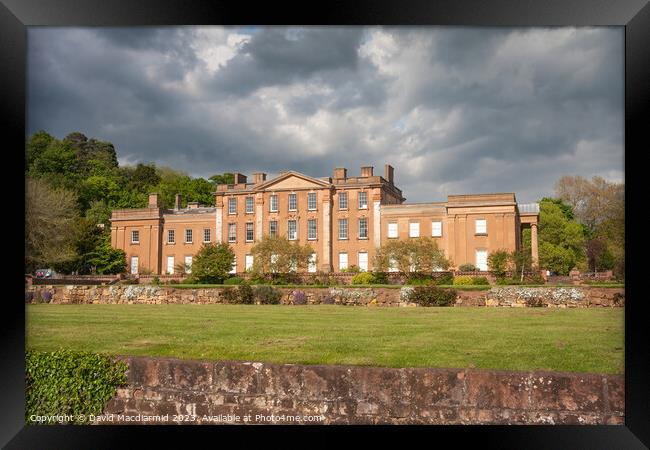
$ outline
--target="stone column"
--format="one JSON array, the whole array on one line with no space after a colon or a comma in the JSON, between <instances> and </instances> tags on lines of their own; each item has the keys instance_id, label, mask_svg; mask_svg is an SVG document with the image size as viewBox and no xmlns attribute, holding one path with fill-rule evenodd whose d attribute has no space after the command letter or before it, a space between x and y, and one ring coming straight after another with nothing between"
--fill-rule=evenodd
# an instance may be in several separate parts
<instances>
[{"instance_id":1,"label":"stone column","mask_svg":"<svg viewBox=\"0 0 650 450\"><path fill-rule=\"evenodd\" d=\"M533 267L538 266L538 240L537 223L531 223L531 243L532 263Z\"/></svg>"},{"instance_id":2,"label":"stone column","mask_svg":"<svg viewBox=\"0 0 650 450\"><path fill-rule=\"evenodd\" d=\"M323 237L322 242L322 251L321 270L325 272L331 272L331 255L332 251L331 236L331 217L330 206L331 192L328 191L324 193L322 203L323 218L322 233Z\"/></svg>"},{"instance_id":3,"label":"stone column","mask_svg":"<svg viewBox=\"0 0 650 450\"><path fill-rule=\"evenodd\" d=\"M263 209L264 201L262 193L257 193L256 196L255 222L255 240L260 241L263 236Z\"/></svg>"},{"instance_id":4,"label":"stone column","mask_svg":"<svg viewBox=\"0 0 650 450\"><path fill-rule=\"evenodd\" d=\"M216 214L216 242L219 243L223 242L223 207L220 199L217 199Z\"/></svg>"}]
</instances>

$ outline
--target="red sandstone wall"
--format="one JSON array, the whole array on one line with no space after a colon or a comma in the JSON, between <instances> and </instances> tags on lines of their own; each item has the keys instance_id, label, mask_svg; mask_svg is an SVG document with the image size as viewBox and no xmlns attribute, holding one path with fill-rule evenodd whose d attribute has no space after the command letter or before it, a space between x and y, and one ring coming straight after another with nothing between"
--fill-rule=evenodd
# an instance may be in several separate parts
<instances>
[{"instance_id":1,"label":"red sandstone wall","mask_svg":"<svg viewBox=\"0 0 650 450\"><path fill-rule=\"evenodd\" d=\"M249 423L368 424L624 424L624 380L622 375L582 374L550 372L522 372L463 369L406 368L400 369L347 366L312 366L220 361L214 362L180 360L164 358L124 357L129 366L127 387L120 389L105 409L104 421L95 423L127 423L127 417L137 418L137 414L160 417L158 422L141 420L137 423L184 423L204 424L227 423L227 419L239 416L230 423L244 423L244 417L250 415ZM311 416L305 421L287 421L288 416Z\"/></svg>"}]
</instances>

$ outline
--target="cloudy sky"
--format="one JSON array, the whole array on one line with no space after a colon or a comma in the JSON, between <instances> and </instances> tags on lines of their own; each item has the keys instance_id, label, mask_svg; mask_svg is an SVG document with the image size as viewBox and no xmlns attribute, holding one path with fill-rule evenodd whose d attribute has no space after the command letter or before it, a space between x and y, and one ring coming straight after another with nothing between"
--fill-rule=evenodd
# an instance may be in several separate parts
<instances>
[{"instance_id":1,"label":"cloudy sky","mask_svg":"<svg viewBox=\"0 0 650 450\"><path fill-rule=\"evenodd\" d=\"M121 164L152 162L204 177L227 171L276 173L290 168L315 177L329 176L335 166L348 167L348 175L358 175L360 166L372 164L380 175L386 162L395 166L395 177L408 202L443 201L448 193L515 192L519 202L534 201L553 192L553 184L562 175L602 176L612 181L623 182L624 50L623 28L575 28L349 27L198 27L74 28L30 27L28 33L28 134L43 129L60 139L74 130L114 144Z\"/></svg>"}]
</instances>

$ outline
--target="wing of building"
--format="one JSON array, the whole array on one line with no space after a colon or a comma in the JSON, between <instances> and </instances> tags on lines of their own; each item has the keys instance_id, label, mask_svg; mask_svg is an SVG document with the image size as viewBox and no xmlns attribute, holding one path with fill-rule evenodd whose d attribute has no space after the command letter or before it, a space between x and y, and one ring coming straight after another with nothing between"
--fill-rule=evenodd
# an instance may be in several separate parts
<instances>
[{"instance_id":1,"label":"wing of building","mask_svg":"<svg viewBox=\"0 0 650 450\"><path fill-rule=\"evenodd\" d=\"M158 194L149 194L149 208L114 210L111 217L112 246L125 250L131 273L147 271L157 274L173 273L191 268L192 258L205 242L228 242L237 256L234 272L243 272L253 265L252 247L262 236L276 234L301 243L309 243L314 250L308 271L337 272L354 264L364 270L373 270L373 260L376 249L389 240L431 236L457 267L467 262L486 271L489 252L504 249L510 251L522 248L522 228L531 227L532 260L537 261L537 227L539 212L539 204L518 205L514 193L500 193L449 195L446 202L406 203L401 190L395 186L393 166L385 165L383 176L375 175L373 166L361 167L360 176L348 176L346 168L335 168L331 177L314 178L295 171L286 171L269 181L265 173L255 173L250 183L244 175L236 173L234 185L217 185L215 195L215 207L204 207L192 202L181 209L181 197L177 195L173 210L160 208Z\"/></svg>"}]
</instances>

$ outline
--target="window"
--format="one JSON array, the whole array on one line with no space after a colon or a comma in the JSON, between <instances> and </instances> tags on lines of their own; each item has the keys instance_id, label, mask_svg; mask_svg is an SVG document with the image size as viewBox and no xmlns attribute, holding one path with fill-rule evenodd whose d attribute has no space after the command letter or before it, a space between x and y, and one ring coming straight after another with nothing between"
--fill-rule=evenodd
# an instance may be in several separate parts
<instances>
[{"instance_id":1,"label":"window","mask_svg":"<svg viewBox=\"0 0 650 450\"><path fill-rule=\"evenodd\" d=\"M245 212L248 214L250 214L254 212L254 201L253 197L249 197L246 197L245 204Z\"/></svg>"},{"instance_id":2,"label":"window","mask_svg":"<svg viewBox=\"0 0 650 450\"><path fill-rule=\"evenodd\" d=\"M420 234L419 229L419 222L412 222L410 223L409 224L409 237L419 237Z\"/></svg>"},{"instance_id":3,"label":"window","mask_svg":"<svg viewBox=\"0 0 650 450\"><path fill-rule=\"evenodd\" d=\"M203 241L204 243L208 243L211 242L211 229L207 228L208 229L204 229L204 234Z\"/></svg>"},{"instance_id":4,"label":"window","mask_svg":"<svg viewBox=\"0 0 650 450\"><path fill-rule=\"evenodd\" d=\"M368 223L367 218L360 218L359 221L359 239L367 239L368 237Z\"/></svg>"},{"instance_id":5,"label":"window","mask_svg":"<svg viewBox=\"0 0 650 450\"><path fill-rule=\"evenodd\" d=\"M442 235L442 222L440 221L432 221L432 237L441 237Z\"/></svg>"},{"instance_id":6,"label":"window","mask_svg":"<svg viewBox=\"0 0 650 450\"><path fill-rule=\"evenodd\" d=\"M367 209L368 205L367 200L367 192L359 192L358 195L358 208L361 209Z\"/></svg>"},{"instance_id":7,"label":"window","mask_svg":"<svg viewBox=\"0 0 650 450\"><path fill-rule=\"evenodd\" d=\"M138 273L139 261L138 256L132 256L131 259L131 274L136 274Z\"/></svg>"},{"instance_id":8,"label":"window","mask_svg":"<svg viewBox=\"0 0 650 450\"><path fill-rule=\"evenodd\" d=\"M137 244L138 242L139 244L139 231L135 230L133 230L131 234L131 243Z\"/></svg>"},{"instance_id":9,"label":"window","mask_svg":"<svg viewBox=\"0 0 650 450\"><path fill-rule=\"evenodd\" d=\"M174 274L174 269L175 261L174 256L168 256L167 259L167 274Z\"/></svg>"},{"instance_id":10,"label":"window","mask_svg":"<svg viewBox=\"0 0 650 450\"><path fill-rule=\"evenodd\" d=\"M308 210L316 210L317 208L317 204L316 193L314 192L309 192L308 195Z\"/></svg>"},{"instance_id":11,"label":"window","mask_svg":"<svg viewBox=\"0 0 650 450\"><path fill-rule=\"evenodd\" d=\"M297 209L297 194L293 193L291 194L289 194L288 201L288 207L289 211L296 211Z\"/></svg>"},{"instance_id":12,"label":"window","mask_svg":"<svg viewBox=\"0 0 650 450\"><path fill-rule=\"evenodd\" d=\"M185 270L187 274L191 273L192 265L192 256L185 256Z\"/></svg>"},{"instance_id":13,"label":"window","mask_svg":"<svg viewBox=\"0 0 650 450\"><path fill-rule=\"evenodd\" d=\"M481 271L487 271L488 269L488 265L487 250L481 249L477 249L476 252L476 262L475 264L477 268Z\"/></svg>"},{"instance_id":14,"label":"window","mask_svg":"<svg viewBox=\"0 0 650 450\"><path fill-rule=\"evenodd\" d=\"M247 271L252 269L254 260L253 255L245 255L245 270Z\"/></svg>"},{"instance_id":15,"label":"window","mask_svg":"<svg viewBox=\"0 0 650 450\"><path fill-rule=\"evenodd\" d=\"M270 212L278 212L278 196L276 195L271 195L270 198Z\"/></svg>"},{"instance_id":16,"label":"window","mask_svg":"<svg viewBox=\"0 0 650 450\"><path fill-rule=\"evenodd\" d=\"M317 238L317 224L316 219L309 219L308 222L308 240L316 240Z\"/></svg>"},{"instance_id":17,"label":"window","mask_svg":"<svg viewBox=\"0 0 650 450\"><path fill-rule=\"evenodd\" d=\"M312 253L309 258L308 263L308 272L309 272L313 273L317 271L316 259L317 259L316 253Z\"/></svg>"},{"instance_id":18,"label":"window","mask_svg":"<svg viewBox=\"0 0 650 450\"><path fill-rule=\"evenodd\" d=\"M278 255L276 254L272 254L270 257L271 268L271 272L275 273L277 270L276 265L278 262Z\"/></svg>"},{"instance_id":19,"label":"window","mask_svg":"<svg viewBox=\"0 0 650 450\"><path fill-rule=\"evenodd\" d=\"M348 239L348 219L339 219L339 239L343 240Z\"/></svg>"},{"instance_id":20,"label":"window","mask_svg":"<svg viewBox=\"0 0 650 450\"><path fill-rule=\"evenodd\" d=\"M236 255L233 259L233 261L231 269L229 272L231 274L236 274L237 272L237 260Z\"/></svg>"},{"instance_id":21,"label":"window","mask_svg":"<svg viewBox=\"0 0 650 450\"><path fill-rule=\"evenodd\" d=\"M185 232L185 243L191 243L193 242L193 238L192 229L186 229Z\"/></svg>"},{"instance_id":22,"label":"window","mask_svg":"<svg viewBox=\"0 0 650 450\"><path fill-rule=\"evenodd\" d=\"M388 223L388 238L397 238L398 236L398 228L397 223Z\"/></svg>"},{"instance_id":23,"label":"window","mask_svg":"<svg viewBox=\"0 0 650 450\"><path fill-rule=\"evenodd\" d=\"M348 254L344 252L343 253L339 253L339 270L347 269L348 265Z\"/></svg>"},{"instance_id":24,"label":"window","mask_svg":"<svg viewBox=\"0 0 650 450\"><path fill-rule=\"evenodd\" d=\"M484 219L476 219L475 224L475 233L478 234L487 234L487 229L486 220Z\"/></svg>"},{"instance_id":25,"label":"window","mask_svg":"<svg viewBox=\"0 0 650 450\"><path fill-rule=\"evenodd\" d=\"M276 221L270 221L269 224L269 235L273 237L277 236L278 234L278 222Z\"/></svg>"},{"instance_id":26,"label":"window","mask_svg":"<svg viewBox=\"0 0 650 450\"><path fill-rule=\"evenodd\" d=\"M237 199L233 197L232 197L228 199L228 210L229 214L236 214L237 206Z\"/></svg>"},{"instance_id":27,"label":"window","mask_svg":"<svg viewBox=\"0 0 650 450\"><path fill-rule=\"evenodd\" d=\"M288 223L288 239L291 240L296 240L297 238L297 221L295 220L289 220Z\"/></svg>"},{"instance_id":28,"label":"window","mask_svg":"<svg viewBox=\"0 0 650 450\"><path fill-rule=\"evenodd\" d=\"M340 192L339 195L339 209L344 210L348 209L348 197L347 192Z\"/></svg>"},{"instance_id":29,"label":"window","mask_svg":"<svg viewBox=\"0 0 650 450\"><path fill-rule=\"evenodd\" d=\"M228 242L236 242L236 223L229 223L228 226Z\"/></svg>"},{"instance_id":30,"label":"window","mask_svg":"<svg viewBox=\"0 0 650 450\"><path fill-rule=\"evenodd\" d=\"M358 255L358 266L361 271L368 271L368 253L366 252L359 252Z\"/></svg>"},{"instance_id":31,"label":"window","mask_svg":"<svg viewBox=\"0 0 650 450\"><path fill-rule=\"evenodd\" d=\"M170 244L174 244L175 242L175 230L168 230L167 237L167 242Z\"/></svg>"},{"instance_id":32,"label":"window","mask_svg":"<svg viewBox=\"0 0 650 450\"><path fill-rule=\"evenodd\" d=\"M388 272L396 272L398 271L397 262L395 259L391 258L390 257L389 262Z\"/></svg>"},{"instance_id":33,"label":"window","mask_svg":"<svg viewBox=\"0 0 650 450\"><path fill-rule=\"evenodd\" d=\"M246 235L245 234L246 242L251 242L254 240L254 236L253 223L248 221L245 225Z\"/></svg>"}]
</instances>

